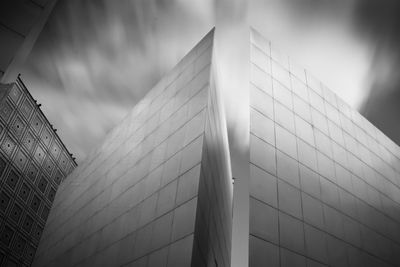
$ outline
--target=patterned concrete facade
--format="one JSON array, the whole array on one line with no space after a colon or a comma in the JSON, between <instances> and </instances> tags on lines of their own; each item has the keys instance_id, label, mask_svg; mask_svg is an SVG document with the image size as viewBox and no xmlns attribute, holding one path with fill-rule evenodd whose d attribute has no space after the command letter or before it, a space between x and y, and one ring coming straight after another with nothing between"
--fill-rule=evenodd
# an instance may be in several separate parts
<instances>
[{"instance_id":1,"label":"patterned concrete facade","mask_svg":"<svg viewBox=\"0 0 400 267\"><path fill-rule=\"evenodd\" d=\"M358 113L306 71L289 61L288 57L271 47L270 43L253 30L251 34L250 129L250 223L249 266L400 266L400 148L390 140Z\"/></svg>"},{"instance_id":2,"label":"patterned concrete facade","mask_svg":"<svg viewBox=\"0 0 400 267\"><path fill-rule=\"evenodd\" d=\"M0 228L0 266L30 266L32 262L52 204L58 187L60 184L76 165L72 157L41 111L35 100L31 96L19 77L16 82L11 84L1 84L0 121Z\"/></svg>"},{"instance_id":3,"label":"patterned concrete facade","mask_svg":"<svg viewBox=\"0 0 400 267\"><path fill-rule=\"evenodd\" d=\"M213 29L169 74L162 79L108 136L102 145L89 156L87 161L77 168L59 189L44 232L33 266L218 266L229 266L230 262L231 182L227 150L228 146L222 106L215 86L212 63L214 34Z\"/></svg>"}]
</instances>

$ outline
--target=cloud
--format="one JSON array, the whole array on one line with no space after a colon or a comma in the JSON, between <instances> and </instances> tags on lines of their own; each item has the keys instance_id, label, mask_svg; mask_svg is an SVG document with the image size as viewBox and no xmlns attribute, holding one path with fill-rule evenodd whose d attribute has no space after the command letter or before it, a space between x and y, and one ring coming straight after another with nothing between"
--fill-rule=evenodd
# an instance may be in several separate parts
<instances>
[{"instance_id":1,"label":"cloud","mask_svg":"<svg viewBox=\"0 0 400 267\"><path fill-rule=\"evenodd\" d=\"M280 1L273 1L251 0L249 8L249 23L255 27L261 34L271 41L274 46L291 57L293 61L304 67L352 106L357 109L365 96L365 82L372 59L369 44L357 37L353 29L353 12L355 1L316 1L306 0L290 1L286 0Z\"/></svg>"},{"instance_id":2,"label":"cloud","mask_svg":"<svg viewBox=\"0 0 400 267\"><path fill-rule=\"evenodd\" d=\"M38 103L44 103L41 108L45 115L57 130L57 133L68 149L76 158L79 165L91 149L98 146L102 141L106 134L132 109L132 105L124 105L119 101L84 97L73 94L68 94L64 91L60 90L54 90L54 87L44 89L43 84L38 85L27 83L28 88L36 88L40 86L42 90L36 90L34 96Z\"/></svg>"},{"instance_id":3,"label":"cloud","mask_svg":"<svg viewBox=\"0 0 400 267\"><path fill-rule=\"evenodd\" d=\"M400 11L400 2L393 0L380 1L376 0L325 1L309 0L289 1L291 0L273 1L251 0L249 7L249 23L253 25L277 47L288 53L294 61L305 67L342 98L359 111L391 138L400 144L400 128L398 119L396 114L400 114L399 96L400 84L400 77L397 70L400 66L400 19L398 15Z\"/></svg>"},{"instance_id":4,"label":"cloud","mask_svg":"<svg viewBox=\"0 0 400 267\"><path fill-rule=\"evenodd\" d=\"M398 71L400 67L400 18L398 15L400 11L400 2L392 0L378 1L366 0L358 2L354 18L355 26L360 37L373 45L373 61L369 70L370 83L368 89L368 94L360 109L361 113L394 141L400 145L400 127L398 114L400 114L400 77Z\"/></svg>"},{"instance_id":5,"label":"cloud","mask_svg":"<svg viewBox=\"0 0 400 267\"><path fill-rule=\"evenodd\" d=\"M78 160L82 159L96 142L100 141L104 135L123 115L121 110L115 108L116 103L125 108L134 106L157 81L183 57L216 22L217 33L224 41L223 47L219 49L220 57L232 55L227 51L234 51L240 58L241 50L234 47L241 42L232 41L239 28L245 25L253 26L295 61L306 68L340 96L356 108L362 106L361 111L375 123L384 122L387 115L395 111L400 114L394 107L383 114L373 112L383 108L384 100L375 105L373 99L386 99L377 95L394 96L388 93L397 91L400 81L395 79L400 60L398 54L399 25L397 17L399 4L394 1L360 0L336 1L295 0L248 0L128 0L120 1L98 0L60 0L38 41L22 74L30 85L31 94L39 96L44 108L49 110L50 119L60 128L59 132L69 144L71 151L79 155ZM107 120L100 119L95 111L100 105L105 105L112 116ZM87 145L77 145L77 134L88 141ZM237 94L232 94L230 106L240 99ZM75 116L75 110L86 110L85 116ZM226 73L225 81L233 76ZM58 108L51 103L58 102ZM375 119L372 114L378 114Z\"/></svg>"},{"instance_id":6,"label":"cloud","mask_svg":"<svg viewBox=\"0 0 400 267\"><path fill-rule=\"evenodd\" d=\"M154 0L139 1L77 0L60 0L38 41L23 72L23 76L26 80L33 95L39 99L52 122L59 127L59 132L72 152L77 155L78 160L82 160L91 148L102 139L107 131L120 120L129 107L133 107L158 81L170 69L184 56L213 25L213 0L205 0L189 1L177 0L166 1ZM110 116L106 119L102 117L109 112Z\"/></svg>"}]
</instances>

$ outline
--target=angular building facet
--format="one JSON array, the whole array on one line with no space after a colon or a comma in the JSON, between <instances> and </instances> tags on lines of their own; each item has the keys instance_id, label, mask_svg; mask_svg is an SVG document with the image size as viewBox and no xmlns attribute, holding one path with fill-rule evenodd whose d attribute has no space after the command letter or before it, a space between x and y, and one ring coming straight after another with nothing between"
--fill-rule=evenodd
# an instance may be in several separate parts
<instances>
[{"instance_id":1,"label":"angular building facet","mask_svg":"<svg viewBox=\"0 0 400 267\"><path fill-rule=\"evenodd\" d=\"M212 61L213 53L213 30L168 74L162 79L108 136L102 145L89 156L87 161L77 168L61 187L57 195L33 266L204 266L211 265L230 266L230 235L232 187L228 158L228 146L222 106L219 94L215 86Z\"/></svg>"},{"instance_id":2,"label":"angular building facet","mask_svg":"<svg viewBox=\"0 0 400 267\"><path fill-rule=\"evenodd\" d=\"M72 157L60 139L19 77L15 83L7 84L0 84L0 209L0 266L30 266L32 262L58 187L60 184L76 165Z\"/></svg>"},{"instance_id":3,"label":"angular building facet","mask_svg":"<svg viewBox=\"0 0 400 267\"><path fill-rule=\"evenodd\" d=\"M250 107L250 201L249 266L400 266L400 149L362 116L306 71L289 61L288 57L280 53L253 29L251 33Z\"/></svg>"},{"instance_id":4,"label":"angular building facet","mask_svg":"<svg viewBox=\"0 0 400 267\"><path fill-rule=\"evenodd\" d=\"M226 126L223 104L225 98L221 92L229 92L228 88L219 88L214 47L214 31L210 32L174 69L162 79L90 155L84 164L78 167L61 186L57 193L33 266L238 266L237 259L247 263L242 266L400 266L400 148L308 72L294 64L254 30L250 30L249 46L248 87L243 89L249 96L248 120L249 131L246 152L238 156L236 149L229 149ZM232 177L235 177L235 190L242 186L247 199L235 198L232 189ZM236 250L238 241L250 244L245 251ZM235 224L239 214L247 213L245 220ZM237 233L245 234L248 239L234 238Z\"/></svg>"}]
</instances>

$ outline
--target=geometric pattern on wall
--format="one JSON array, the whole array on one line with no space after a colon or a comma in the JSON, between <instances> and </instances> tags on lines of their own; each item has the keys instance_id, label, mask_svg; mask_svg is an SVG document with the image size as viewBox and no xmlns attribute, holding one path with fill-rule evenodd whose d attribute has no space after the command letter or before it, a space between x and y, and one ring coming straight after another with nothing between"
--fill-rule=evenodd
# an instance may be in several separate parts
<instances>
[{"instance_id":1,"label":"geometric pattern on wall","mask_svg":"<svg viewBox=\"0 0 400 267\"><path fill-rule=\"evenodd\" d=\"M7 90L4 98L0 100L0 216L1 220L0 233L0 266L10 266L7 264L15 264L15 266L30 266L36 250L47 218L58 187L59 185L76 165L75 161L49 123L19 77L15 83L1 86L2 90ZM64 156L62 164L57 158L61 152Z\"/></svg>"},{"instance_id":2,"label":"geometric pattern on wall","mask_svg":"<svg viewBox=\"0 0 400 267\"><path fill-rule=\"evenodd\" d=\"M42 131L41 139L43 143L48 148L51 142L52 136L52 135L48 127L44 127Z\"/></svg>"},{"instance_id":3,"label":"geometric pattern on wall","mask_svg":"<svg viewBox=\"0 0 400 267\"><path fill-rule=\"evenodd\" d=\"M3 153L7 155L5 156L11 157L12 154L16 146L16 144L11 137L8 134L4 136L3 140L2 140L0 145L2 152L5 152Z\"/></svg>"},{"instance_id":4,"label":"geometric pattern on wall","mask_svg":"<svg viewBox=\"0 0 400 267\"><path fill-rule=\"evenodd\" d=\"M30 207L33 210L31 211L37 212L39 210L41 202L41 200L37 194L34 194L34 195L31 200Z\"/></svg>"},{"instance_id":5,"label":"geometric pattern on wall","mask_svg":"<svg viewBox=\"0 0 400 267\"><path fill-rule=\"evenodd\" d=\"M8 100L4 102L3 102L0 107L0 118L4 121L2 122L7 123L13 112L13 107L12 107L10 102Z\"/></svg>"},{"instance_id":6,"label":"geometric pattern on wall","mask_svg":"<svg viewBox=\"0 0 400 267\"><path fill-rule=\"evenodd\" d=\"M25 126L23 121L20 116L15 116L13 120L12 124L10 128L11 131L14 136L18 138L16 139L20 139L25 129Z\"/></svg>"},{"instance_id":7,"label":"geometric pattern on wall","mask_svg":"<svg viewBox=\"0 0 400 267\"><path fill-rule=\"evenodd\" d=\"M0 178L3 173L6 167L6 162L1 156L0 159Z\"/></svg>"},{"instance_id":8,"label":"geometric pattern on wall","mask_svg":"<svg viewBox=\"0 0 400 267\"><path fill-rule=\"evenodd\" d=\"M32 150L36 143L36 141L32 132L28 131L25 135L22 142L25 148L30 152Z\"/></svg>"},{"instance_id":9,"label":"geometric pattern on wall","mask_svg":"<svg viewBox=\"0 0 400 267\"><path fill-rule=\"evenodd\" d=\"M23 223L23 230L27 233L29 234L31 231L33 227L34 221L34 220L30 215L26 215L26 216Z\"/></svg>"},{"instance_id":10,"label":"geometric pattern on wall","mask_svg":"<svg viewBox=\"0 0 400 267\"><path fill-rule=\"evenodd\" d=\"M31 102L28 97L24 97L26 98L24 99L21 107L21 113L27 121L30 117L34 108L33 104Z\"/></svg>"},{"instance_id":11,"label":"geometric pattern on wall","mask_svg":"<svg viewBox=\"0 0 400 267\"><path fill-rule=\"evenodd\" d=\"M19 149L16 153L14 162L16 166L17 166L20 171L23 171L26 164L28 160L28 158L26 154L24 153L22 149Z\"/></svg>"},{"instance_id":12,"label":"geometric pattern on wall","mask_svg":"<svg viewBox=\"0 0 400 267\"><path fill-rule=\"evenodd\" d=\"M11 190L15 190L17 186L20 179L20 177L19 175L15 170L11 169L8 174L6 178L6 184Z\"/></svg>"},{"instance_id":13,"label":"geometric pattern on wall","mask_svg":"<svg viewBox=\"0 0 400 267\"><path fill-rule=\"evenodd\" d=\"M38 169L34 163L33 162L29 162L27 166L25 172L26 175L31 183L35 183L36 178L38 173Z\"/></svg>"},{"instance_id":14,"label":"geometric pattern on wall","mask_svg":"<svg viewBox=\"0 0 400 267\"><path fill-rule=\"evenodd\" d=\"M2 212L2 214L6 213L8 208L11 201L11 197L4 191L1 191L0 194L0 212Z\"/></svg>"},{"instance_id":15,"label":"geometric pattern on wall","mask_svg":"<svg viewBox=\"0 0 400 267\"><path fill-rule=\"evenodd\" d=\"M24 182L21 186L19 190L19 194L17 195L24 201L22 202L26 202L29 196L31 189L28 184Z\"/></svg>"}]
</instances>

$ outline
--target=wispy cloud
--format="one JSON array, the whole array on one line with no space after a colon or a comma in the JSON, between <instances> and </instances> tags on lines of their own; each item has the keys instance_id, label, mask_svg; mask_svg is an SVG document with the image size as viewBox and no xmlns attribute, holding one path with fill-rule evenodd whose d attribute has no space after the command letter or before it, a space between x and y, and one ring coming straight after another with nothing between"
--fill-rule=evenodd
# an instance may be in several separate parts
<instances>
[{"instance_id":1,"label":"wispy cloud","mask_svg":"<svg viewBox=\"0 0 400 267\"><path fill-rule=\"evenodd\" d=\"M83 159L91 147L95 146L128 110L170 69L217 23L218 29L228 41L242 23L253 26L301 65L307 68L354 107L358 108L364 103L363 111L372 118L372 114L378 114L375 121L395 111L399 114L399 110L393 109L383 114L373 111L382 105L375 105L371 99L387 99L389 92L398 92L399 77L395 71L399 65L399 23L397 17L399 6L396 1L356 0L340 1L292 0L190 0L130 0L120 1L98 0L59 0L54 12L36 45L23 74L34 96L39 98L50 120L60 129L59 133L68 146L77 156L79 161ZM237 43L227 41L220 53L232 51Z\"/></svg>"},{"instance_id":2,"label":"wispy cloud","mask_svg":"<svg viewBox=\"0 0 400 267\"><path fill-rule=\"evenodd\" d=\"M48 117L60 129L59 133L72 152L76 153L78 161L82 160L91 148L101 141L104 136L146 92L194 46L203 35L213 26L214 11L213 0L189 1L180 0L172 1L147 0L143 1L101 1L79 0L65 1L61 0L38 42L23 73L33 94L42 103Z\"/></svg>"}]
</instances>

